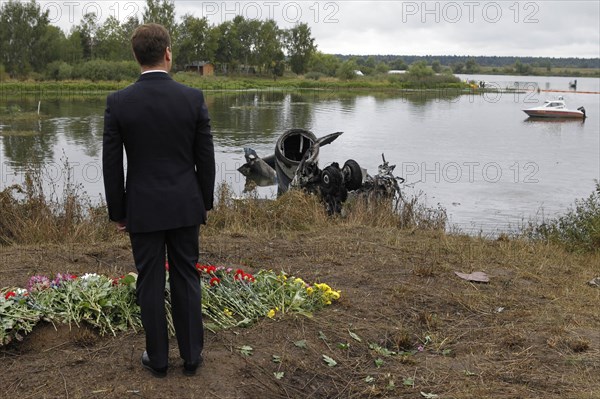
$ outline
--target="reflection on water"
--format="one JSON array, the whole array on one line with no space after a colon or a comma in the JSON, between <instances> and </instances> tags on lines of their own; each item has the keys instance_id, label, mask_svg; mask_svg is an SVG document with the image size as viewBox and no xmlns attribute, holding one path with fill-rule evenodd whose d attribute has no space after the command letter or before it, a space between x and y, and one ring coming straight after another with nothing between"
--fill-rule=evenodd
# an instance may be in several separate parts
<instances>
[{"instance_id":1,"label":"reflection on water","mask_svg":"<svg viewBox=\"0 0 600 399\"><path fill-rule=\"evenodd\" d=\"M351 93L334 90L296 91L267 90L234 92L205 92L214 134L219 180L229 182L237 193L247 190L246 179L236 169L245 162L243 148L252 147L262 157L273 154L276 140L288 128L301 128L313 131L318 137L340 130L345 134L320 152L321 165L353 159L374 175L384 152L390 163L397 165L396 172L407 179L406 191L425 191L431 206L439 203L448 209L451 221L470 232L504 230L540 213L551 215L563 210L577 198L589 195L600 175L599 95L564 93L567 103L585 106L589 117L586 121L551 121L527 119L522 110L548 98L547 93L466 95L457 96L445 91L403 93ZM61 164L61 157L66 157L73 166L75 181L82 184L91 195L99 195L103 190L100 167L104 98L82 100L64 99L41 101L41 117L14 121L0 115L0 146L1 188L19 180L18 172L28 165ZM0 103L0 108L18 104L25 113L37 110L37 101L22 99ZM579 78L578 89L591 91L598 86L598 79ZM535 78L538 86L553 88L563 84L550 78ZM276 191L271 185L257 188L260 196L274 196Z\"/></svg>"}]
</instances>

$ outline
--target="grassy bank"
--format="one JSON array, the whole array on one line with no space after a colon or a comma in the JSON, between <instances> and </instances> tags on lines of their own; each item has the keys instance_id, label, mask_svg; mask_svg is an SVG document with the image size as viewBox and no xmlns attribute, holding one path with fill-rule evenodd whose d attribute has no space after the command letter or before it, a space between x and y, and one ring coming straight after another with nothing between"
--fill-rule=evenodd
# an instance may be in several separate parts
<instances>
[{"instance_id":1,"label":"grassy bank","mask_svg":"<svg viewBox=\"0 0 600 399\"><path fill-rule=\"evenodd\" d=\"M173 75L174 79L187 85L209 91L263 90L270 89L293 90L362 91L412 91L416 90L433 91L442 91L446 94L457 94L469 90L469 85L455 78L451 75L436 75L420 78L411 77L407 74L401 75L381 75L356 77L350 80L345 80L329 77L321 77L316 80L301 76L289 75L275 79L268 77L248 75L224 76L212 76L202 77L192 73L179 72ZM104 96L109 92L121 89L131 84L134 80L111 81L68 80L64 81L21 81L5 80L0 83L0 99L27 96L34 96L42 98ZM532 76L600 77L600 70L576 68L566 69L559 71L548 71L542 68L534 68ZM481 67L479 74L504 75L508 72L490 67Z\"/></svg>"},{"instance_id":2,"label":"grassy bank","mask_svg":"<svg viewBox=\"0 0 600 399\"><path fill-rule=\"evenodd\" d=\"M259 90L271 89L294 90L310 89L315 90L364 90L375 91L398 90L450 90L458 92L469 87L452 76L434 76L422 79L410 79L406 77L398 76L359 77L351 80L344 80L324 77L317 80L293 76L280 77L276 79L266 77L241 75L228 77L216 76L202 77L192 73L175 73L173 78L182 83L205 90L216 91ZM134 81L105 81L95 82L82 80L72 81L6 81L0 82L0 98L4 98L35 95L41 98L48 97L70 97L104 95L108 92L124 88Z\"/></svg>"}]
</instances>

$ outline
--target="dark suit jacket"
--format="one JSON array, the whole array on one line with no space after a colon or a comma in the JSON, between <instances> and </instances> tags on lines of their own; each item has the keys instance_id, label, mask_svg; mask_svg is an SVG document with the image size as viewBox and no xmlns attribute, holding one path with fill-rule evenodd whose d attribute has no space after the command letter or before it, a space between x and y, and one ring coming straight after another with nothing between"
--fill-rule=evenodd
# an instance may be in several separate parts
<instances>
[{"instance_id":1,"label":"dark suit jacket","mask_svg":"<svg viewBox=\"0 0 600 399\"><path fill-rule=\"evenodd\" d=\"M104 120L103 149L103 174L109 218L114 221L126 220L128 232L136 233L166 230L205 223L207 210L212 209L213 203L215 172L214 150L207 108L202 92L173 81L167 73L151 72L140 76L136 83L108 96ZM127 178L125 179L123 163L123 145L127 155Z\"/></svg>"}]
</instances>

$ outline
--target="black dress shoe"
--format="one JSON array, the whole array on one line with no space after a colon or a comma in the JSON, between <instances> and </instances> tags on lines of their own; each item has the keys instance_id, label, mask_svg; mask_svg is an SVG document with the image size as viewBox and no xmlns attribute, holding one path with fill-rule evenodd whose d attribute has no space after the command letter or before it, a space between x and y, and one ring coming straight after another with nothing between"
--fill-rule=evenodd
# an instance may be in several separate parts
<instances>
[{"instance_id":1,"label":"black dress shoe","mask_svg":"<svg viewBox=\"0 0 600 399\"><path fill-rule=\"evenodd\" d=\"M153 367L151 364L150 359L146 351L144 351L141 358L141 362L143 367L151 372L155 377L162 378L166 377L167 373L167 367L157 368Z\"/></svg>"},{"instance_id":2,"label":"black dress shoe","mask_svg":"<svg viewBox=\"0 0 600 399\"><path fill-rule=\"evenodd\" d=\"M201 354L197 362L191 363L189 363L184 361L184 369L183 371L184 375L189 376L194 376L196 373L197 369L201 366L203 362L203 358Z\"/></svg>"}]
</instances>

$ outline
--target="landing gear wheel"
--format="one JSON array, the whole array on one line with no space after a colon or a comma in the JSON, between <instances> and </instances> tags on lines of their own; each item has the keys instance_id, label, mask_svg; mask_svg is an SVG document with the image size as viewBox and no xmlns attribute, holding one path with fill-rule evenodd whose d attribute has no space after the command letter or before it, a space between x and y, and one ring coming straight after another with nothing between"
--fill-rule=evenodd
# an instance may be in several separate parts
<instances>
[{"instance_id":1,"label":"landing gear wheel","mask_svg":"<svg viewBox=\"0 0 600 399\"><path fill-rule=\"evenodd\" d=\"M328 166L322 171L320 188L322 199L326 203L327 213L330 215L341 212L341 205L347 198L347 190L343 183L344 177L338 163L333 163L332 165Z\"/></svg>"},{"instance_id":2,"label":"landing gear wheel","mask_svg":"<svg viewBox=\"0 0 600 399\"><path fill-rule=\"evenodd\" d=\"M359 165L355 160L349 159L345 163L342 169L343 176L346 189L350 191L355 190L361 187L363 178L362 174L362 170Z\"/></svg>"},{"instance_id":3,"label":"landing gear wheel","mask_svg":"<svg viewBox=\"0 0 600 399\"><path fill-rule=\"evenodd\" d=\"M321 177L321 189L324 194L333 194L337 192L339 188L343 187L343 176L338 166L331 165L322 170Z\"/></svg>"}]
</instances>

